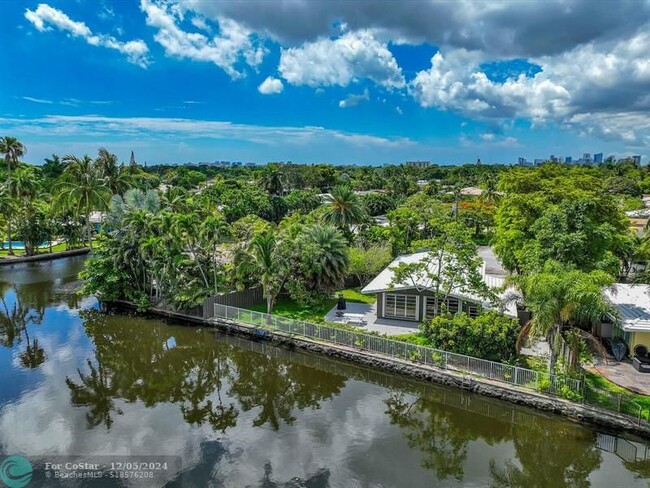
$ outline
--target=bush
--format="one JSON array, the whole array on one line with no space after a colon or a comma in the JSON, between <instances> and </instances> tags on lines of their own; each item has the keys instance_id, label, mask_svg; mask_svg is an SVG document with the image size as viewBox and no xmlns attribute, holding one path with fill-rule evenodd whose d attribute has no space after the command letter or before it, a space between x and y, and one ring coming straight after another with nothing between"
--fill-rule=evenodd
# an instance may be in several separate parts
<instances>
[{"instance_id":1,"label":"bush","mask_svg":"<svg viewBox=\"0 0 650 488\"><path fill-rule=\"evenodd\" d=\"M444 315L436 317L423 325L422 333L426 336L431 346L435 348L466 355L494 361L509 361L516 357L516 339L519 332L518 320L506 317L493 310L482 314L474 319L463 313L452 316Z\"/></svg>"}]
</instances>

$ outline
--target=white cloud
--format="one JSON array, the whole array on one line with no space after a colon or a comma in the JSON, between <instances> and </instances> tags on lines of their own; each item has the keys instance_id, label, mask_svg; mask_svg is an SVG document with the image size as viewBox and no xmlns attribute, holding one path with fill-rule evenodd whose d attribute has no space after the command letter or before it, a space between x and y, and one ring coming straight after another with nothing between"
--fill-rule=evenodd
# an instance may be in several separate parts
<instances>
[{"instance_id":1,"label":"white cloud","mask_svg":"<svg viewBox=\"0 0 650 488\"><path fill-rule=\"evenodd\" d=\"M219 34L210 38L201 33L184 31L178 24L183 18L182 12L168 3L150 0L141 0L140 8L146 15L146 24L157 29L154 39L163 46L167 55L199 61L211 62L223 69L232 78L241 78L246 74L234 66L243 61L251 67L256 68L261 63L266 52L265 47L253 41L253 33L241 24L231 19L223 17L216 20L219 26Z\"/></svg>"},{"instance_id":2,"label":"white cloud","mask_svg":"<svg viewBox=\"0 0 650 488\"><path fill-rule=\"evenodd\" d=\"M35 97L23 96L22 99L36 103L43 104L53 104L53 101L51 100L36 98Z\"/></svg>"},{"instance_id":3,"label":"white cloud","mask_svg":"<svg viewBox=\"0 0 650 488\"><path fill-rule=\"evenodd\" d=\"M119 41L112 36L101 34L94 34L87 25L83 22L74 21L62 11L54 8L46 4L39 4L37 8L33 11L28 9L25 12L25 16L34 26L38 31L43 32L50 30L54 27L61 31L67 32L74 37L81 37L89 44L95 46L100 46L115 50L126 55L129 62L136 64L144 68L149 64L148 55L148 48L145 42L139 39L126 42Z\"/></svg>"},{"instance_id":4,"label":"white cloud","mask_svg":"<svg viewBox=\"0 0 650 488\"><path fill-rule=\"evenodd\" d=\"M405 81L400 67L385 43L378 41L370 29L346 33L335 39L323 38L314 42L306 43L299 47L282 50L279 68L280 73L289 83L297 85L306 85L313 87L333 85L344 86L363 78L369 79L380 85L390 88L400 88L405 86Z\"/></svg>"},{"instance_id":5,"label":"white cloud","mask_svg":"<svg viewBox=\"0 0 650 488\"><path fill-rule=\"evenodd\" d=\"M339 101L339 108L346 108L353 107L364 101L369 101L369 93L367 87L362 94L350 94L344 99Z\"/></svg>"},{"instance_id":6,"label":"white cloud","mask_svg":"<svg viewBox=\"0 0 650 488\"><path fill-rule=\"evenodd\" d=\"M268 76L258 87L258 91L263 94L267 95L272 94L278 94L282 92L284 88L284 86L281 80Z\"/></svg>"},{"instance_id":7,"label":"white cloud","mask_svg":"<svg viewBox=\"0 0 650 488\"><path fill-rule=\"evenodd\" d=\"M476 118L511 119L527 119L535 124L556 123L563 124L602 138L616 138L628 142L641 141L650 131L648 122L650 79L650 34L644 32L625 40L598 46L581 46L560 56L533 58L532 61L543 69L533 76L520 75L501 83L490 80L480 66L485 60L484 54L461 49L435 53L431 68L419 72L410 84L410 92L422 106L454 111Z\"/></svg>"},{"instance_id":8,"label":"white cloud","mask_svg":"<svg viewBox=\"0 0 650 488\"><path fill-rule=\"evenodd\" d=\"M102 138L115 137L139 139L144 138L168 138L171 134L182 138L219 139L235 140L270 146L303 145L336 141L343 141L353 144L362 144L377 147L404 147L414 144L412 140L402 137L382 137L365 134L351 133L321 127L307 126L302 127L290 126L267 126L240 124L224 121L214 121L178 118L128 117L109 117L94 115L71 116L63 115L49 115L38 119L0 118L0 129L13 131L17 133L40 136L75 137L81 136Z\"/></svg>"}]
</instances>

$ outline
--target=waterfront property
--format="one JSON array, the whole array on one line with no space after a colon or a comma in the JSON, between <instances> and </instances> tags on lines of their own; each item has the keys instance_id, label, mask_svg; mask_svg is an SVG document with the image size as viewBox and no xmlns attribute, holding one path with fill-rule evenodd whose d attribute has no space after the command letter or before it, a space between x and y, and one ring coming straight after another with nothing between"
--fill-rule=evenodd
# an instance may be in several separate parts
<instances>
[{"instance_id":1,"label":"waterfront property","mask_svg":"<svg viewBox=\"0 0 650 488\"><path fill-rule=\"evenodd\" d=\"M594 327L594 334L604 339L615 337L622 337L631 353L637 345L644 345L650 348L650 298L648 284L631 284L617 283L611 287L603 290L604 296L615 309L616 313Z\"/></svg>"},{"instance_id":2,"label":"waterfront property","mask_svg":"<svg viewBox=\"0 0 650 488\"><path fill-rule=\"evenodd\" d=\"M399 256L374 278L362 291L364 294L377 294L377 308L376 313L378 318L419 322L430 319L439 314L443 309L452 314L456 313L465 312L471 317L476 317L481 311L497 308L506 315L517 318L517 308L515 302L501 302L497 304L487 301L484 297L460 287L454 287L444 300L436 299L431 280L424 274L416 276L414 280L407 282L395 283L395 273L394 268L402 264L414 264L422 262L428 255L427 251ZM489 254L484 248L482 251L483 263L481 270L481 276L485 284L490 288L496 291L503 287L505 283L505 276L497 268L487 257L483 256ZM500 298L505 299L505 293L498 292ZM429 267L436 266L432 263ZM436 270L430 270L433 274Z\"/></svg>"},{"instance_id":3,"label":"waterfront property","mask_svg":"<svg viewBox=\"0 0 650 488\"><path fill-rule=\"evenodd\" d=\"M0 306L0 317L15 341L0 340L0 419L0 459L18 452L35 465L34 479L44 479L43 465L54 453L87 463L106 455L136 456L140 455L181 456L182 468L158 474L158 486L381 486L421 488L443 484L450 487L495 485L511 462L519 472L544 480L539 486L574 486L577 472L595 488L613 486L644 487L645 445L634 438L604 437L597 428L460 390L411 380L387 372L218 333L207 327L196 328L170 325L160 320L98 313L94 298L61 294L61 285L73 285L84 258L61 259L47 266L20 265L12 269L0 269L3 297L10 311ZM14 306L29 312L23 319L10 314ZM52 432L64 427L64 436ZM625 447L623 458L617 444Z\"/></svg>"}]
</instances>

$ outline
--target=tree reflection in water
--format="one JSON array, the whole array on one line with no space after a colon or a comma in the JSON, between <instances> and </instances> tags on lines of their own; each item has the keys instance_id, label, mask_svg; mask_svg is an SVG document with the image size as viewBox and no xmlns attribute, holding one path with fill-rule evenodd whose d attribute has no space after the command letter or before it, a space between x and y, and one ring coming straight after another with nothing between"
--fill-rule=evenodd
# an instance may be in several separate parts
<instances>
[{"instance_id":1,"label":"tree reflection in water","mask_svg":"<svg viewBox=\"0 0 650 488\"><path fill-rule=\"evenodd\" d=\"M178 405L185 421L193 425L209 424L215 431L223 432L236 425L240 409L244 411L259 409L259 413L253 422L254 426L270 425L274 429L278 429L281 423L291 424L295 420L291 413L295 409L318 408L321 402L339 393L344 384L344 377L294 363L287 357L276 354L279 350L273 348L259 352L248 350L214 339L214 331L180 327L172 328L139 318L107 315L94 310L81 312L87 334L94 344L94 359L87 362L89 372L78 371L78 379L66 378L73 405L89 408L88 425L94 427L102 424L110 429L113 413L121 413L114 406L114 402L120 400L128 402L140 401L149 407L162 403L174 403Z\"/></svg>"},{"instance_id":2,"label":"tree reflection in water","mask_svg":"<svg viewBox=\"0 0 650 488\"><path fill-rule=\"evenodd\" d=\"M492 488L578 487L583 488L590 486L589 474L598 468L602 461L601 453L595 446L595 433L557 419L548 418L524 411L513 410L510 415L507 410L491 404L490 400L478 398L467 399L465 408L447 405L442 397L447 393L442 392L423 392L409 402L403 393L392 393L386 401L387 412L392 422L402 428L410 446L421 451L423 455L422 466L435 472L439 480L452 477L461 482L463 478L469 443L479 439L490 445L512 441L515 448L517 461L510 460L501 466L491 459L489 467ZM459 397L464 394L459 392L450 395ZM493 417L484 414L493 411Z\"/></svg>"},{"instance_id":3,"label":"tree reflection in water","mask_svg":"<svg viewBox=\"0 0 650 488\"><path fill-rule=\"evenodd\" d=\"M0 345L10 348L25 341L26 349L19 354L20 363L24 368L33 369L44 363L46 356L44 349L40 346L37 338L30 338L28 329L30 325L41 325L47 305L43 300L37 300L33 306L32 298L34 294L33 286L26 285L13 287L3 282L0 291L1 295L0 302Z\"/></svg>"}]
</instances>

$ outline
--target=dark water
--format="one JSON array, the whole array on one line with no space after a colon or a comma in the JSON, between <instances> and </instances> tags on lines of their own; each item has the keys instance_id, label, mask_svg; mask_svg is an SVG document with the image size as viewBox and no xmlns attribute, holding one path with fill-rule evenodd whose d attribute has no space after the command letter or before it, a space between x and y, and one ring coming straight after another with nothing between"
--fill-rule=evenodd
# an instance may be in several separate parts
<instances>
[{"instance_id":1,"label":"dark water","mask_svg":"<svg viewBox=\"0 0 650 488\"><path fill-rule=\"evenodd\" d=\"M24 455L36 468L31 486L340 487L433 487L437 486L552 487L647 487L650 466L643 443L616 437L539 412L334 361L221 335L210 329L166 325L162 321L100 314L95 299L77 297L73 292L83 257L0 268L0 462L10 454ZM90 461L100 455L169 455L182 457L182 470L167 473L165 480L91 480L62 482L44 478L43 462L60 455L74 455Z\"/></svg>"}]
</instances>

